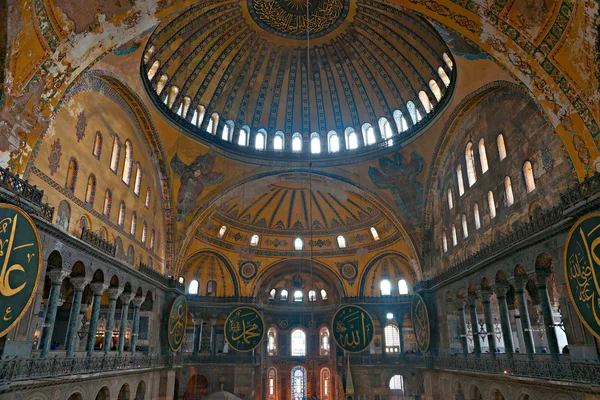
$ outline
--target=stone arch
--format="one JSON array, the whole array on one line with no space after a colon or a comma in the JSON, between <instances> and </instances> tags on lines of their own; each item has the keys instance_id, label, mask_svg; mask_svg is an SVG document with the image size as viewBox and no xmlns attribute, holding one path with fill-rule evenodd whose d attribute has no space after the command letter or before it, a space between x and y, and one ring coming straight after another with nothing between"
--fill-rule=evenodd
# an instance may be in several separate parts
<instances>
[{"instance_id":1,"label":"stone arch","mask_svg":"<svg viewBox=\"0 0 600 400\"><path fill-rule=\"evenodd\" d=\"M47 262L47 270L54 269L62 269L63 263L62 257L61 253L57 250L53 250L48 257Z\"/></svg>"},{"instance_id":2,"label":"stone arch","mask_svg":"<svg viewBox=\"0 0 600 400\"><path fill-rule=\"evenodd\" d=\"M84 400L83 396L78 392L76 392L68 396L67 400Z\"/></svg>"},{"instance_id":3,"label":"stone arch","mask_svg":"<svg viewBox=\"0 0 600 400\"><path fill-rule=\"evenodd\" d=\"M365 293L365 289L368 282L368 278L373 268L385 259L389 258L391 263L390 270L400 269L400 272L407 272L410 276L411 280L415 280L419 273L413 269L407 256L401 253L388 251L378 255L371 259L363 271L360 278L359 295L364 297ZM392 293L397 290L397 280L406 276L397 276L393 272L395 271L390 271L390 276L393 281L392 284ZM405 266L405 271L402 271L402 266ZM397 260L393 259L397 257Z\"/></svg>"},{"instance_id":4,"label":"stone arch","mask_svg":"<svg viewBox=\"0 0 600 400\"><path fill-rule=\"evenodd\" d=\"M183 396L183 400L191 400L197 398L201 398L209 394L209 382L207 378L203 375L195 374L189 379L186 390Z\"/></svg>"},{"instance_id":5,"label":"stone arch","mask_svg":"<svg viewBox=\"0 0 600 400\"><path fill-rule=\"evenodd\" d=\"M461 384L457 381L455 384L454 389L454 400L466 400Z\"/></svg>"},{"instance_id":6,"label":"stone arch","mask_svg":"<svg viewBox=\"0 0 600 400\"><path fill-rule=\"evenodd\" d=\"M535 269L538 270L548 271L548 272L552 270L552 256L546 252L544 252L539 254L536 258L535 263Z\"/></svg>"},{"instance_id":7,"label":"stone arch","mask_svg":"<svg viewBox=\"0 0 600 400\"><path fill-rule=\"evenodd\" d=\"M104 271L103 273L102 269L97 269L94 273L92 279L92 283L104 283Z\"/></svg>"},{"instance_id":8,"label":"stone arch","mask_svg":"<svg viewBox=\"0 0 600 400\"><path fill-rule=\"evenodd\" d=\"M137 387L135 396L135 400L145 400L146 394L146 384L144 380L142 378L139 383Z\"/></svg>"},{"instance_id":9,"label":"stone arch","mask_svg":"<svg viewBox=\"0 0 600 400\"><path fill-rule=\"evenodd\" d=\"M111 400L110 393L108 386L103 386L98 392L96 395L95 400Z\"/></svg>"},{"instance_id":10,"label":"stone arch","mask_svg":"<svg viewBox=\"0 0 600 400\"><path fill-rule=\"evenodd\" d=\"M124 383L121 387L121 388L118 394L117 400L130 400L130 388L128 383Z\"/></svg>"},{"instance_id":11,"label":"stone arch","mask_svg":"<svg viewBox=\"0 0 600 400\"><path fill-rule=\"evenodd\" d=\"M490 290L491 288L491 286L489 281L485 276L481 281L481 290Z\"/></svg>"},{"instance_id":12,"label":"stone arch","mask_svg":"<svg viewBox=\"0 0 600 400\"><path fill-rule=\"evenodd\" d=\"M507 283L508 281L507 275L501 270L499 270L496 272L495 279L495 283Z\"/></svg>"},{"instance_id":13,"label":"stone arch","mask_svg":"<svg viewBox=\"0 0 600 400\"><path fill-rule=\"evenodd\" d=\"M472 384L471 388L470 389L470 399L473 400L483 400L483 397L478 386L476 384Z\"/></svg>"},{"instance_id":14,"label":"stone arch","mask_svg":"<svg viewBox=\"0 0 600 400\"><path fill-rule=\"evenodd\" d=\"M189 271L190 267L193 263L206 256L213 257L219 262L223 265L229 274L229 277L233 283L233 295L238 297L239 293L239 285L236 272L227 258L221 254L215 251L211 250L202 250L194 253L189 256L184 263L185 269L181 270L181 276L186 275ZM200 287L206 287L207 282L200 282ZM189 281L193 280L190 277Z\"/></svg>"},{"instance_id":15,"label":"stone arch","mask_svg":"<svg viewBox=\"0 0 600 400\"><path fill-rule=\"evenodd\" d=\"M490 400L505 400L505 398L500 389L494 387L494 388L491 389L490 396Z\"/></svg>"}]
</instances>

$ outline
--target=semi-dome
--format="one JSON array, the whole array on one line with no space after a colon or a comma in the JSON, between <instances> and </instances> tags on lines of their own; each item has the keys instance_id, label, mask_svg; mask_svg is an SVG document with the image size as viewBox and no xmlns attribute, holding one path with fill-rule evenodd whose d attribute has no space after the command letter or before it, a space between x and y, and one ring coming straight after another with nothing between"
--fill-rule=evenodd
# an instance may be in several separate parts
<instances>
[{"instance_id":1,"label":"semi-dome","mask_svg":"<svg viewBox=\"0 0 600 400\"><path fill-rule=\"evenodd\" d=\"M314 158L354 155L359 151L397 145L413 138L442 107L453 87L453 65L448 48L435 29L425 20L395 5L376 0L242 0L238 2L199 2L159 26L149 39L142 65L142 76L151 97L166 117L192 135L206 139L233 151L262 158L303 159L309 154Z\"/></svg>"}]
</instances>

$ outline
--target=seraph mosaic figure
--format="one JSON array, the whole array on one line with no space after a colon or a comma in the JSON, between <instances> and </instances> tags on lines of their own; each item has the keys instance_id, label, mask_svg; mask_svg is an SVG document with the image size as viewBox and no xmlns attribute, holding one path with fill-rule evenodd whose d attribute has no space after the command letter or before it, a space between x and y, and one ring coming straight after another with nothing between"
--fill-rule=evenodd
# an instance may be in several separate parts
<instances>
[{"instance_id":1,"label":"seraph mosaic figure","mask_svg":"<svg viewBox=\"0 0 600 400\"><path fill-rule=\"evenodd\" d=\"M196 157L193 162L188 165L183 162L177 154L174 155L170 164L175 174L179 176L181 183L177 197L177 202L178 220L183 221L187 215L193 208L206 186L221 183L223 179L223 173L212 172L215 160L215 152L211 150L204 155Z\"/></svg>"}]
</instances>

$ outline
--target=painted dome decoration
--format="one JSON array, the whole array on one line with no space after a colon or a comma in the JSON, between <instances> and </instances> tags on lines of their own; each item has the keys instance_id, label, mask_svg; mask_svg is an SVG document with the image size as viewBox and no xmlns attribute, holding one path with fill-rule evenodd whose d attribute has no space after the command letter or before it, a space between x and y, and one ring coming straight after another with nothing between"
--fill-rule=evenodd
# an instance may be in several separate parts
<instances>
[{"instance_id":1,"label":"painted dome decoration","mask_svg":"<svg viewBox=\"0 0 600 400\"><path fill-rule=\"evenodd\" d=\"M379 0L251 0L232 3L219 0L210 3L200 2L157 27L147 45L141 68L144 83L154 103L168 119L177 124L188 134L201 140L212 142L228 151L253 158L259 162L275 160L290 161L307 159L324 160L400 146L415 138L444 107L454 87L454 65L445 42L427 21L396 6Z\"/></svg>"}]
</instances>

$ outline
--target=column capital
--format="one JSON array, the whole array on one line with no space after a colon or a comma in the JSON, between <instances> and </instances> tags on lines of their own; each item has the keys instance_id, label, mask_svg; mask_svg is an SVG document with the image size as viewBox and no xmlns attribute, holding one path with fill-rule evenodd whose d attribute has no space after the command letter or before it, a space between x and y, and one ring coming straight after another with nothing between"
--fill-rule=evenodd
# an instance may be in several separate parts
<instances>
[{"instance_id":1,"label":"column capital","mask_svg":"<svg viewBox=\"0 0 600 400\"><path fill-rule=\"evenodd\" d=\"M94 295L97 296L102 295L103 292L107 289L108 285L109 284L99 283L93 283L89 285Z\"/></svg>"},{"instance_id":2,"label":"column capital","mask_svg":"<svg viewBox=\"0 0 600 400\"><path fill-rule=\"evenodd\" d=\"M454 305L458 310L464 309L466 302L467 301L463 298L460 297L455 299L452 302Z\"/></svg>"},{"instance_id":3,"label":"column capital","mask_svg":"<svg viewBox=\"0 0 600 400\"><path fill-rule=\"evenodd\" d=\"M526 288L527 282L529 281L529 277L527 276L518 276L513 279L513 283L516 291L524 291Z\"/></svg>"},{"instance_id":4,"label":"column capital","mask_svg":"<svg viewBox=\"0 0 600 400\"><path fill-rule=\"evenodd\" d=\"M145 296L143 295L141 296L135 296L132 300L133 306L136 307L140 307L143 302L144 302L145 298Z\"/></svg>"},{"instance_id":5,"label":"column capital","mask_svg":"<svg viewBox=\"0 0 600 400\"><path fill-rule=\"evenodd\" d=\"M532 277L534 278L536 285L537 286L542 287L540 286L545 286L547 285L547 281L551 272L552 271L544 270L536 270L533 275Z\"/></svg>"},{"instance_id":6,"label":"column capital","mask_svg":"<svg viewBox=\"0 0 600 400\"><path fill-rule=\"evenodd\" d=\"M126 292L121 294L120 297L122 304L127 305L131 302L135 295L135 294L130 292Z\"/></svg>"},{"instance_id":7,"label":"column capital","mask_svg":"<svg viewBox=\"0 0 600 400\"><path fill-rule=\"evenodd\" d=\"M212 319L211 317L211 324L212 326L216 326L218 322L218 319Z\"/></svg>"},{"instance_id":8,"label":"column capital","mask_svg":"<svg viewBox=\"0 0 600 400\"><path fill-rule=\"evenodd\" d=\"M510 286L506 283L497 283L492 286L493 291L495 292L498 297L505 297L508 292Z\"/></svg>"},{"instance_id":9,"label":"column capital","mask_svg":"<svg viewBox=\"0 0 600 400\"><path fill-rule=\"evenodd\" d=\"M74 277L70 279L71 284L73 284L75 292L76 291L83 291L85 287L89 282L85 277L83 277L77 276L79 277Z\"/></svg>"},{"instance_id":10,"label":"column capital","mask_svg":"<svg viewBox=\"0 0 600 400\"><path fill-rule=\"evenodd\" d=\"M116 301L119 297L121 294L123 289L118 287L110 287L107 289L108 291L109 300L113 300Z\"/></svg>"},{"instance_id":11,"label":"column capital","mask_svg":"<svg viewBox=\"0 0 600 400\"><path fill-rule=\"evenodd\" d=\"M68 276L68 272L61 269L51 269L51 270L47 272L47 274L52 284L61 284L64 279Z\"/></svg>"},{"instance_id":12,"label":"column capital","mask_svg":"<svg viewBox=\"0 0 600 400\"><path fill-rule=\"evenodd\" d=\"M476 307L478 298L477 294L473 293L467 296L467 298L466 302L469 307Z\"/></svg>"},{"instance_id":13,"label":"column capital","mask_svg":"<svg viewBox=\"0 0 600 400\"><path fill-rule=\"evenodd\" d=\"M200 316L196 316L194 315L192 319L194 325L197 326L201 324L202 322L202 317Z\"/></svg>"},{"instance_id":14,"label":"column capital","mask_svg":"<svg viewBox=\"0 0 600 400\"><path fill-rule=\"evenodd\" d=\"M490 289L485 289L480 292L482 298L482 302L489 302L491 297L493 294L492 290Z\"/></svg>"}]
</instances>

